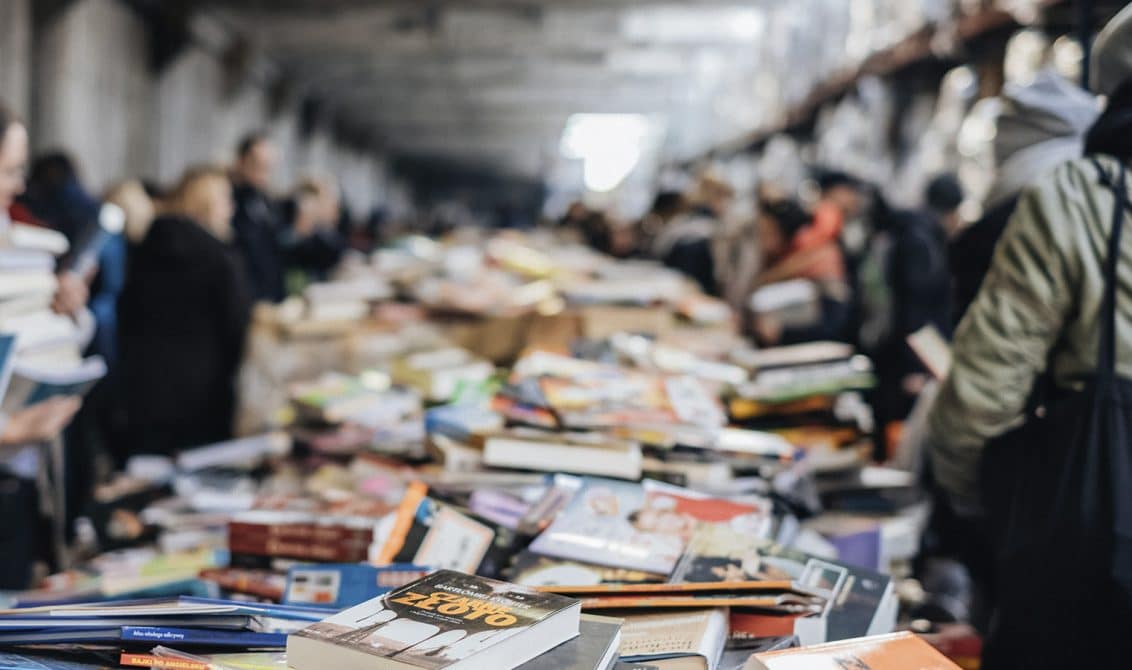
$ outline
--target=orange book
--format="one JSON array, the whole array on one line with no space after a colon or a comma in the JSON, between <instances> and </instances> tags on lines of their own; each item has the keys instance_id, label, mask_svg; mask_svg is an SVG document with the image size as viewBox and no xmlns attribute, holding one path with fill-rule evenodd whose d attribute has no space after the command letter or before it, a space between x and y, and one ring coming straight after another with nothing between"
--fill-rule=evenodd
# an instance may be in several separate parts
<instances>
[{"instance_id":1,"label":"orange book","mask_svg":"<svg viewBox=\"0 0 1132 670\"><path fill-rule=\"evenodd\" d=\"M741 581L685 583L632 583L577 585L548 585L535 587L541 591L569 595L634 594L670 594L693 593L736 592L799 592L797 585L791 581Z\"/></svg>"},{"instance_id":2,"label":"orange book","mask_svg":"<svg viewBox=\"0 0 1132 670\"><path fill-rule=\"evenodd\" d=\"M212 666L208 663L187 659L159 656L147 654L124 653L120 655L119 665L126 667L154 668L164 670L211 670Z\"/></svg>"},{"instance_id":3,"label":"orange book","mask_svg":"<svg viewBox=\"0 0 1132 670\"><path fill-rule=\"evenodd\" d=\"M793 594L768 596L708 594L706 595L659 595L649 596L635 595L604 597L589 597L580 599L583 611L602 609L659 609L713 607L746 607L784 614L816 614L821 612L821 599L792 595Z\"/></svg>"},{"instance_id":4,"label":"orange book","mask_svg":"<svg viewBox=\"0 0 1132 670\"><path fill-rule=\"evenodd\" d=\"M730 635L732 639L751 639L763 637L770 637L789 636L795 633L796 620L799 615L731 611L730 616Z\"/></svg>"},{"instance_id":5,"label":"orange book","mask_svg":"<svg viewBox=\"0 0 1132 670\"><path fill-rule=\"evenodd\" d=\"M750 657L743 670L844 670L848 668L856 670L960 670L959 666L948 659L921 638L911 633L905 632L894 634L848 640L809 647L757 654Z\"/></svg>"}]
</instances>

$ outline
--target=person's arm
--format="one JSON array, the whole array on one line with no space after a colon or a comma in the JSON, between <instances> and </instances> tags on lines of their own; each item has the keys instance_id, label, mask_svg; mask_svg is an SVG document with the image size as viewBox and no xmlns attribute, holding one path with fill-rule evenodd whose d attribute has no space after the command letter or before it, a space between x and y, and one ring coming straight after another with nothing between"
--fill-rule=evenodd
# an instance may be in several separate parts
<instances>
[{"instance_id":1,"label":"person's arm","mask_svg":"<svg viewBox=\"0 0 1132 670\"><path fill-rule=\"evenodd\" d=\"M73 396L52 398L19 410L8 416L0 415L0 448L26 445L49 441L57 437L70 422L81 405L81 399Z\"/></svg>"},{"instance_id":2,"label":"person's arm","mask_svg":"<svg viewBox=\"0 0 1132 670\"><path fill-rule=\"evenodd\" d=\"M1090 187L1081 177L1081 173L1064 167L1025 194L1007 227L984 284L958 330L953 347L954 363L929 419L929 442L934 472L939 483L961 507L978 504L978 468L985 443L1019 424L1036 378L1046 369L1050 352L1060 334L1078 292L1073 289L1081 279L1080 258L1070 229L1094 216L1080 194Z\"/></svg>"}]
</instances>

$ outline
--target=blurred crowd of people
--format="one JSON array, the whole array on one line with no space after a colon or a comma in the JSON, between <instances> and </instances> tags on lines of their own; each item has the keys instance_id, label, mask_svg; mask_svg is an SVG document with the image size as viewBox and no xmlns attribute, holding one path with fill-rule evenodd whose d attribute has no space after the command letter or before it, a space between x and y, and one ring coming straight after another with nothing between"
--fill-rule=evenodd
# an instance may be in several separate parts
<instances>
[{"instance_id":1,"label":"blurred crowd of people","mask_svg":"<svg viewBox=\"0 0 1132 670\"><path fill-rule=\"evenodd\" d=\"M891 208L879 188L842 171L815 167L811 186L817 195L808 201L775 184L760 184L756 192L755 214L746 221L734 219L736 189L716 174L702 175L688 193L664 192L657 195L649 212L635 223L617 222L575 203L559 223L578 232L592 246L615 256L653 259L685 274L707 293L727 301L739 320L742 331L763 346L777 346L827 340L855 343L875 359L882 382L876 406L881 419L897 421L907 415L928 373L905 342L907 336L930 324L948 337L957 318L952 306L958 303L949 250L964 230L957 212L965 197L955 174L939 174L926 188L923 208L912 210ZM759 311L751 299L763 288L799 281L810 283L815 304L804 322L785 322L773 311ZM992 249L997 239L988 236L981 242Z\"/></svg>"},{"instance_id":2,"label":"blurred crowd of people","mask_svg":"<svg viewBox=\"0 0 1132 670\"><path fill-rule=\"evenodd\" d=\"M374 244L373 227L355 226L331 179L305 177L283 198L271 191L280 153L266 134L251 134L235 146L231 166L194 166L169 187L138 180L123 180L98 198L83 185L80 170L64 152L54 152L30 159L28 129L20 118L0 108L0 247L12 220L57 231L66 237L73 253L83 248L99 225L104 202L116 205L124 215L124 230L98 238L97 262L81 269L64 259L58 264L58 290L51 310L77 318L84 312L94 317L86 353L103 357L109 375L85 398L56 398L0 417L0 478L19 488L28 488L36 467L19 468L22 446L54 440L65 433L68 530L87 504L101 468L121 467L132 454L165 453L231 438L236 402L236 382L254 302L276 303L327 276L349 249L370 250ZM24 547L9 553L21 568L0 574L0 589L27 586L26 555L36 549L37 505L32 494L18 497L24 507L12 509L13 497L2 497L7 519L23 519L0 535Z\"/></svg>"},{"instance_id":3,"label":"blurred crowd of people","mask_svg":"<svg viewBox=\"0 0 1132 670\"><path fill-rule=\"evenodd\" d=\"M576 204L560 224L577 229L591 245L617 256L651 258L680 271L734 308L746 333L765 346L833 339L854 344L874 361L879 382L872 402L878 425L878 461L891 456L898 427L930 385L922 443L935 501L928 551L962 560L975 582L974 622L989 634L983 668L1077 667L1080 658L1094 660L1090 667L1117 667L1127 656L1125 628L1132 620L1132 504L1125 492L1132 483L1132 387L1132 248L1122 222L1132 215L1132 195L1125 172L1132 159L1132 7L1127 7L1099 34L1091 60L1091 94L1049 69L1025 85L1006 85L994 139L995 175L977 221L964 221L959 213L965 197L957 176L943 173L930 180L916 209L890 208L880 187L835 170L814 169L817 198L807 201L774 184L758 184L753 221L735 221L735 189L716 176L704 176L689 193L662 193L639 223L616 222ZM768 286L799 280L810 283L819 302L807 326L785 325L772 313L760 313L751 297ZM950 371L936 384L907 337L929 325L952 344ZM1034 634L1071 642L1050 647L1033 645Z\"/></svg>"},{"instance_id":4,"label":"blurred crowd of people","mask_svg":"<svg viewBox=\"0 0 1132 670\"><path fill-rule=\"evenodd\" d=\"M733 308L742 330L764 347L832 339L855 344L875 362L879 384L873 396L882 460L891 453L884 427L905 419L930 381L930 371L908 344L908 336L930 325L953 344L952 371L940 385L925 437L938 496L940 543L967 561L995 611L1010 611L1009 625L992 620L992 655L1025 647L1025 636L1065 634L1065 616L1040 619L1052 607L1084 607L1079 597L1044 587L1042 604L1020 597L1021 587L998 570L1003 513L981 487L980 462L988 444L1034 422L1035 388L1047 378L1055 389L1048 408L1069 396L1095 420L1066 439L1096 445L1128 445L1128 382L1132 375L1132 245L1119 236L1121 215L1132 207L1123 168L1132 160L1132 9L1127 9L1099 36L1092 66L1094 95L1048 71L1026 86L1007 86L995 139L996 175L978 221L962 221L963 188L952 173L931 178L916 209L890 207L880 186L826 167L815 169L810 190L758 183L753 216L735 216L736 189L717 174L704 174L688 192L660 192L647 215L635 222L618 221L578 203L558 222L594 247L616 257L653 259L679 271ZM107 360L110 376L85 400L58 398L20 411L0 421L0 489L25 491L27 476L17 458L21 446L55 439L66 429L73 520L93 486L95 452L110 452L120 465L129 454L168 452L231 437L236 377L254 302L275 303L328 275L348 249L373 244L373 229L354 227L333 181L305 178L283 199L270 190L280 155L267 135L251 134L234 148L231 166L195 166L170 188L134 180L117 184L100 199L83 186L78 168L61 152L29 160L27 126L0 107L0 240L15 220L57 230L78 248L108 201L125 212L125 230L100 245L93 270L76 272L63 262L52 310L65 315L89 309L96 325L88 349ZM1126 557L1103 565L1116 571L1114 587L1093 602L1079 639L1091 639L1132 621L1132 570ZM788 282L805 284L812 303L808 321L784 320L776 311L752 309L752 296ZM0 536L31 543L28 525L36 513L4 495ZM1064 556L1047 543L1044 569L1011 554L1025 575L1054 576ZM1132 461L1102 449L1102 462L1115 473L1106 486L1128 485ZM23 572L0 569L0 587L23 587ZM1018 452L1004 451L1003 472L1020 469ZM1118 522L1132 519L1120 506Z\"/></svg>"}]
</instances>

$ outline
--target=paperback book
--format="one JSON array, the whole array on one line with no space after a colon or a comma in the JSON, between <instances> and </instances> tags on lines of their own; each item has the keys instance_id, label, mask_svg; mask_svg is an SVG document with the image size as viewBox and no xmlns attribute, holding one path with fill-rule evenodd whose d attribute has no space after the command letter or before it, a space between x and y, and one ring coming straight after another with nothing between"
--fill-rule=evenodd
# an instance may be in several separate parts
<instances>
[{"instance_id":1,"label":"paperback book","mask_svg":"<svg viewBox=\"0 0 1132 670\"><path fill-rule=\"evenodd\" d=\"M383 668L466 670L490 668L503 670L516 667L579 635L580 604L577 600L563 596L541 593L515 585L443 569L396 591L330 617L290 637L287 648L289 663L295 670L377 670Z\"/></svg>"}]
</instances>

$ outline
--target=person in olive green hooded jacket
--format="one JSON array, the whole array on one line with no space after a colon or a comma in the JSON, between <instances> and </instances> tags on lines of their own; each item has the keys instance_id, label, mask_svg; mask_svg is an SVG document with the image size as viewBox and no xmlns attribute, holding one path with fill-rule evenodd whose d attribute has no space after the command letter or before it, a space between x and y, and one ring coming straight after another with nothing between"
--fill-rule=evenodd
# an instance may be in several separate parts
<instances>
[{"instance_id":1,"label":"person in olive green hooded jacket","mask_svg":"<svg viewBox=\"0 0 1132 670\"><path fill-rule=\"evenodd\" d=\"M1025 190L998 246L989 274L955 335L953 366L929 419L928 444L935 478L961 516L979 513L979 466L986 443L1021 424L1030 392L1039 376L1048 372L1057 386L1071 388L1096 368L1098 327L1104 288L1104 266L1116 194L1103 182L1089 157L1063 163ZM1132 164L1132 5L1128 6L1100 33L1094 50L1092 88L1108 97L1107 107L1086 138L1085 153L1097 159L1106 172L1116 174L1120 163ZM1132 236L1123 237L1117 290L1116 343L1117 375L1132 379Z\"/></svg>"}]
</instances>

